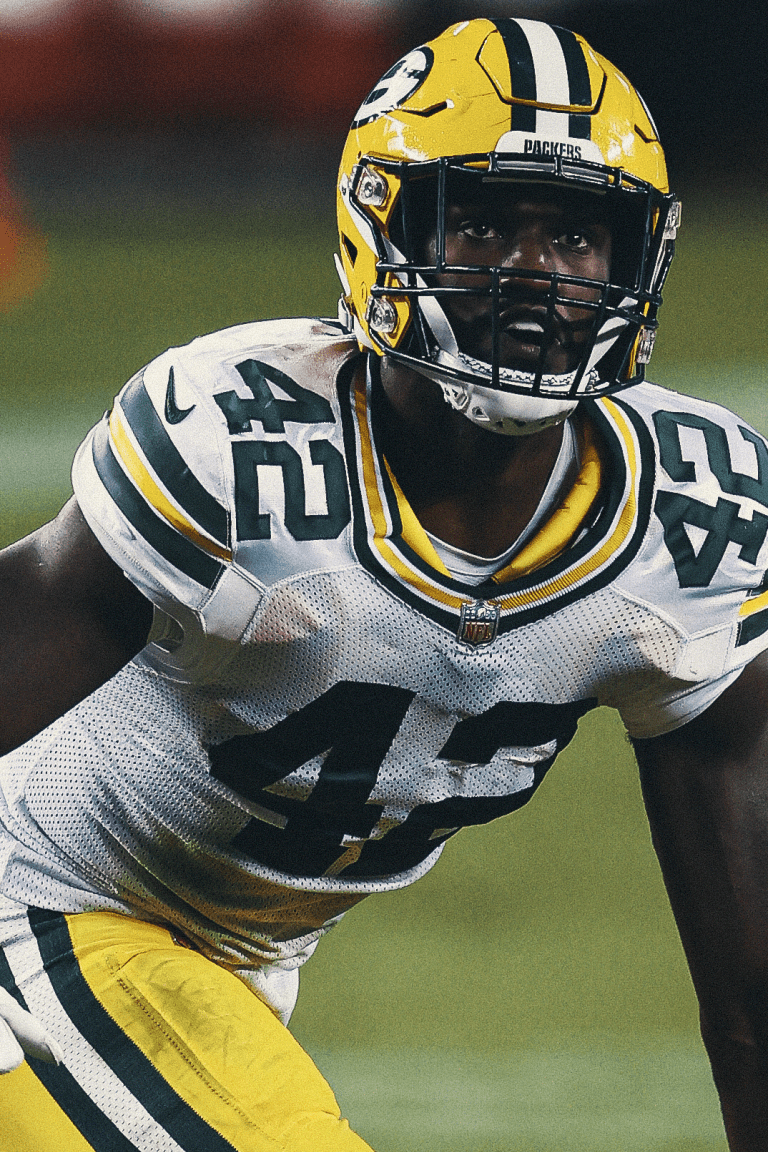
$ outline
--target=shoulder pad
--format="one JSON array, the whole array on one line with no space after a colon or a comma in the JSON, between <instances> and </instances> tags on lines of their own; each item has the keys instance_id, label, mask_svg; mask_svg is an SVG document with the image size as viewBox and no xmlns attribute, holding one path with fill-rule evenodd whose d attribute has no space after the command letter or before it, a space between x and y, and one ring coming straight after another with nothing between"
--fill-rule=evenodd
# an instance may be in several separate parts
<instances>
[{"instance_id":1,"label":"shoulder pad","mask_svg":"<svg viewBox=\"0 0 768 1152\"><path fill-rule=\"evenodd\" d=\"M186 611L206 620L206 626L232 635L242 632L260 595L257 579L233 566L235 489L230 440L234 422L245 420L251 431L251 416L240 394L253 395L248 385L264 375L277 384L295 382L314 419L329 417L337 370L358 351L356 342L333 321L291 320L243 325L199 338L185 347L168 350L130 380L117 397L112 412L94 429L77 454L72 481L84 515L107 551L159 609L178 620ZM280 432L281 408L295 401L271 400L266 424L255 405L254 427ZM222 613L214 611L214 599L222 604Z\"/></svg>"}]
</instances>

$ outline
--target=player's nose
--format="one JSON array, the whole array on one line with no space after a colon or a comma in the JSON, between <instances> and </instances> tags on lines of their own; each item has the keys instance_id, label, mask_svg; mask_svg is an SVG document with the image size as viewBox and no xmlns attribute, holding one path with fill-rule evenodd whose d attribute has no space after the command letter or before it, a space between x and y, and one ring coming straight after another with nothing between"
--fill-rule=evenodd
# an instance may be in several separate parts
<instances>
[{"instance_id":1,"label":"player's nose","mask_svg":"<svg viewBox=\"0 0 768 1152\"><path fill-rule=\"evenodd\" d=\"M550 274L557 270L550 247L536 230L525 229L516 232L510 237L501 261L502 270L509 270L510 274L507 278L502 271L502 283L506 283L537 292L546 292L550 285Z\"/></svg>"}]
</instances>

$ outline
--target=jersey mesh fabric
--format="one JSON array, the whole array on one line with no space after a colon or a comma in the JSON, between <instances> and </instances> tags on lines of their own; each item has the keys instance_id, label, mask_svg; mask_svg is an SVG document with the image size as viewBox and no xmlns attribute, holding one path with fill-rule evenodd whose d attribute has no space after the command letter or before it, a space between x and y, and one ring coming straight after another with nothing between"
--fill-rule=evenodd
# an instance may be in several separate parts
<instances>
[{"instance_id":1,"label":"jersey mesh fabric","mask_svg":"<svg viewBox=\"0 0 768 1152\"><path fill-rule=\"evenodd\" d=\"M207 749L242 733L271 728L342 681L397 686L415 694L379 768L369 799L382 813L371 835L383 838L417 807L456 797L507 797L532 785L534 767L548 763L559 745L546 733L500 747L490 758L465 761L439 758L442 748L463 717L486 713L502 702L568 704L635 679L643 687L649 662L673 667L679 644L673 630L662 631L652 613L607 591L501 638L488 651L459 651L452 637L381 589L369 575L359 571L310 575L273 589L217 685L173 684L139 658L65 717L5 760L4 822L7 829L3 889L9 897L69 911L109 906L176 924L212 954L233 966L298 957L323 932L323 925L367 894L412 883L436 862L439 845L414 868L364 879L293 875L267 867L232 847L232 840L275 795L306 801L316 783L323 757L315 757L253 803L211 776Z\"/></svg>"}]
</instances>

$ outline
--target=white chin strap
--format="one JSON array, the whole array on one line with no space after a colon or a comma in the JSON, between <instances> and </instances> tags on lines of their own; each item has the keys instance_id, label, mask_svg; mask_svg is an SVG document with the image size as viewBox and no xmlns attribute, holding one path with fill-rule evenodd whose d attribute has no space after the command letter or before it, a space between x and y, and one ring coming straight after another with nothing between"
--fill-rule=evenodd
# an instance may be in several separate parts
<instances>
[{"instance_id":1,"label":"white chin strap","mask_svg":"<svg viewBox=\"0 0 768 1152\"><path fill-rule=\"evenodd\" d=\"M522 436L529 435L563 422L577 406L578 399L558 400L503 392L480 385L439 381L446 402L478 426L503 435Z\"/></svg>"}]
</instances>

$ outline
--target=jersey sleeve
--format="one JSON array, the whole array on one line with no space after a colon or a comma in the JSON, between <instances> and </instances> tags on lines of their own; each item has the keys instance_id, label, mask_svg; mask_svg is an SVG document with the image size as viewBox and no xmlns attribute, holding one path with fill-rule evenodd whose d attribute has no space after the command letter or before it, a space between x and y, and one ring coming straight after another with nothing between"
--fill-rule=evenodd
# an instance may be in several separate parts
<instances>
[{"instance_id":1,"label":"jersey sleeve","mask_svg":"<svg viewBox=\"0 0 768 1152\"><path fill-rule=\"evenodd\" d=\"M227 453L220 415L213 402L210 388L197 385L194 359L185 350L171 349L132 378L119 394L110 413L89 433L75 457L72 476L74 492L88 524L109 555L159 610L187 627L194 620L206 634L237 640L252 616L261 591L233 565L231 453Z\"/></svg>"}]
</instances>

